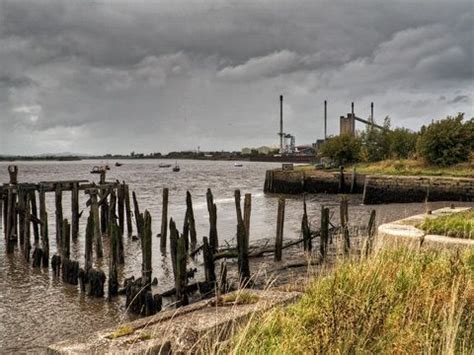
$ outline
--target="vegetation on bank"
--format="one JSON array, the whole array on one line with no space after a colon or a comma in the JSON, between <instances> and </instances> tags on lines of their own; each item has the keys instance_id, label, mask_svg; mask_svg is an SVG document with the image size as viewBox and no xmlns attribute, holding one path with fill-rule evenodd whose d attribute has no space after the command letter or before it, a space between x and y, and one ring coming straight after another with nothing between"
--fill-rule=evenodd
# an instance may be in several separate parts
<instances>
[{"instance_id":1,"label":"vegetation on bank","mask_svg":"<svg viewBox=\"0 0 474 355\"><path fill-rule=\"evenodd\" d=\"M359 162L370 163L391 159L414 159L429 166L445 167L467 162L474 158L474 118L464 120L464 114L460 113L458 115L433 122L427 126L422 126L419 132L414 132L404 128L390 129L390 119L386 117L383 130L368 125L365 131L359 132L356 136L342 135L330 138L323 144L319 153L321 157L328 158L340 165Z\"/></svg>"},{"instance_id":2,"label":"vegetation on bank","mask_svg":"<svg viewBox=\"0 0 474 355\"><path fill-rule=\"evenodd\" d=\"M385 250L361 262L346 262L338 266L327 276L316 279L309 287L300 301L290 307L275 309L254 319L232 339L224 351L239 354L370 353L469 353L474 342L473 326L474 322L474 252L452 253L445 251L416 251L404 248Z\"/></svg>"},{"instance_id":3,"label":"vegetation on bank","mask_svg":"<svg viewBox=\"0 0 474 355\"><path fill-rule=\"evenodd\" d=\"M474 211L470 210L465 212L457 213L446 216L440 217L434 219L426 218L424 222L418 227L431 234L443 235L451 237L459 238L474 239Z\"/></svg>"}]
</instances>

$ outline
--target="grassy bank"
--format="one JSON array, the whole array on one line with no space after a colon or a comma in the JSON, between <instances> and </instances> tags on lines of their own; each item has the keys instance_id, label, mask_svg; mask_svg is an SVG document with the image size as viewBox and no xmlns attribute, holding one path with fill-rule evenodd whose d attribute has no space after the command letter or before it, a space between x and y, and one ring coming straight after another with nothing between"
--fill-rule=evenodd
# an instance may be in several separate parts
<instances>
[{"instance_id":1,"label":"grassy bank","mask_svg":"<svg viewBox=\"0 0 474 355\"><path fill-rule=\"evenodd\" d=\"M471 210L466 212L458 213L433 219L427 218L419 227L428 233L433 234L443 235L451 237L460 238L474 239L474 211Z\"/></svg>"},{"instance_id":2,"label":"grassy bank","mask_svg":"<svg viewBox=\"0 0 474 355\"><path fill-rule=\"evenodd\" d=\"M314 281L299 302L287 308L276 309L251 321L248 326L235 336L226 352L242 354L359 353L469 353L474 342L473 324L474 304L474 252L465 252L459 255L438 251L417 252L402 248L397 250L384 251L360 263L353 262L341 264L330 275Z\"/></svg>"},{"instance_id":3,"label":"grassy bank","mask_svg":"<svg viewBox=\"0 0 474 355\"><path fill-rule=\"evenodd\" d=\"M450 167L444 167L428 166L416 160L386 160L381 162L371 163L360 163L356 165L357 172L364 174L402 175L410 175L447 176L470 177L474 177L474 168L467 163L455 165Z\"/></svg>"}]
</instances>

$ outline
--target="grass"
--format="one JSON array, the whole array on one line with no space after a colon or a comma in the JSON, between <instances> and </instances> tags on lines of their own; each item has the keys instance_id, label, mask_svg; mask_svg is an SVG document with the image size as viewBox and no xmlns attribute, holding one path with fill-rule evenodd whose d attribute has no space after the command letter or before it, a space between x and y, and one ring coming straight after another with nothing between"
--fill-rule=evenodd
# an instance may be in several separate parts
<instances>
[{"instance_id":1,"label":"grass","mask_svg":"<svg viewBox=\"0 0 474 355\"><path fill-rule=\"evenodd\" d=\"M298 303L286 308L278 308L254 319L238 332L221 352L240 354L274 354L349 353L359 354L372 353L470 353L474 339L474 284L474 251L455 253L444 251L415 251L404 247L394 250L384 250L362 262L348 261L337 266L331 274L314 280Z\"/></svg>"},{"instance_id":2,"label":"grass","mask_svg":"<svg viewBox=\"0 0 474 355\"><path fill-rule=\"evenodd\" d=\"M471 211L462 212L440 217L434 219L426 218L422 224L418 226L418 227L431 234L443 235L456 238L474 239L474 211L470 210Z\"/></svg>"},{"instance_id":3,"label":"grass","mask_svg":"<svg viewBox=\"0 0 474 355\"><path fill-rule=\"evenodd\" d=\"M474 177L474 166L470 163L465 163L447 167L428 166L421 162L416 160L385 160L380 162L368 163L361 163L355 164L357 173L374 175L419 176L443 176L466 177ZM314 170L314 166L310 165L304 165L300 166L296 166L294 170ZM346 171L350 171L353 166L346 166ZM333 169L334 171L338 171L338 169Z\"/></svg>"},{"instance_id":4,"label":"grass","mask_svg":"<svg viewBox=\"0 0 474 355\"><path fill-rule=\"evenodd\" d=\"M220 298L220 302L218 302L222 305L238 305L253 304L259 301L260 297L258 295L242 290L242 291L224 295Z\"/></svg>"},{"instance_id":5,"label":"grass","mask_svg":"<svg viewBox=\"0 0 474 355\"><path fill-rule=\"evenodd\" d=\"M133 334L135 330L132 327L128 326L123 326L118 328L114 331L114 332L105 336L108 339L114 339L132 334Z\"/></svg>"}]
</instances>

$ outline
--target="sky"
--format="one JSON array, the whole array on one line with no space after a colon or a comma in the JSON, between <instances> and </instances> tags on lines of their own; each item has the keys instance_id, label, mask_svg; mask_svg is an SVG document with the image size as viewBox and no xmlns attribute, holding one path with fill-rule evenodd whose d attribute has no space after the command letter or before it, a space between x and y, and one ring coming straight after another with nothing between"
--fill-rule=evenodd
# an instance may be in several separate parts
<instances>
[{"instance_id":1,"label":"sky","mask_svg":"<svg viewBox=\"0 0 474 355\"><path fill-rule=\"evenodd\" d=\"M243 147L279 144L279 94L284 95L284 131L295 135L297 145L310 143L323 136L323 101L328 100L328 134L338 134L340 117L350 111L350 103L354 101L356 115L366 119L370 113L370 101L375 105L375 121L380 122L389 115L392 125L416 130L434 120L463 111L468 118L474 117L474 1L401 1L344 1L246 0L232 1L58 0L0 0L0 154L34 154L70 152L84 154L169 152L179 150L239 150Z\"/></svg>"}]
</instances>

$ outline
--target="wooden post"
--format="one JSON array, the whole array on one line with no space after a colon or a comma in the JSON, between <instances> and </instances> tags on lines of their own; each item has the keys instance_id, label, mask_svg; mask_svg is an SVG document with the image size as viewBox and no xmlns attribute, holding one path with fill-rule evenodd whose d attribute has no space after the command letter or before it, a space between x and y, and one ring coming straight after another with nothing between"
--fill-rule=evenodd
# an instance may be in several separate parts
<instances>
[{"instance_id":1,"label":"wooden post","mask_svg":"<svg viewBox=\"0 0 474 355\"><path fill-rule=\"evenodd\" d=\"M72 186L71 195L71 222L72 240L75 241L77 240L79 232L79 183L77 182L73 182Z\"/></svg>"},{"instance_id":2,"label":"wooden post","mask_svg":"<svg viewBox=\"0 0 474 355\"><path fill-rule=\"evenodd\" d=\"M246 193L244 199L244 213L243 220L248 240L249 238L250 240L250 227L251 207L251 195L250 193Z\"/></svg>"},{"instance_id":3,"label":"wooden post","mask_svg":"<svg viewBox=\"0 0 474 355\"><path fill-rule=\"evenodd\" d=\"M311 233L309 225L308 217L307 212L306 195L304 195L303 198L303 205L304 211L302 219L301 228L302 235L303 239L303 245L304 251L311 251L312 249Z\"/></svg>"},{"instance_id":4,"label":"wooden post","mask_svg":"<svg viewBox=\"0 0 474 355\"><path fill-rule=\"evenodd\" d=\"M176 302L177 307L184 306L188 304L188 298L186 290L187 279L186 270L187 265L186 264L187 259L185 241L183 237L179 237L177 241L176 258L176 272L175 283L177 303Z\"/></svg>"},{"instance_id":5,"label":"wooden post","mask_svg":"<svg viewBox=\"0 0 474 355\"><path fill-rule=\"evenodd\" d=\"M168 195L169 193L168 188L163 188L162 195L162 208L161 227L160 246L160 250L163 252L167 251L166 250L167 239L168 219Z\"/></svg>"},{"instance_id":6,"label":"wooden post","mask_svg":"<svg viewBox=\"0 0 474 355\"><path fill-rule=\"evenodd\" d=\"M55 204L56 212L55 210L56 220L56 241L58 250L60 250L61 246L61 237L60 239L63 220L62 201L62 192L60 184L56 184L55 189Z\"/></svg>"},{"instance_id":7,"label":"wooden post","mask_svg":"<svg viewBox=\"0 0 474 355\"><path fill-rule=\"evenodd\" d=\"M11 190L13 189L8 189L8 194L7 201L8 199L7 220L7 230L6 228L7 234L7 253L12 253L14 250L14 243L16 240L17 236L16 213L16 194Z\"/></svg>"},{"instance_id":8,"label":"wooden post","mask_svg":"<svg viewBox=\"0 0 474 355\"><path fill-rule=\"evenodd\" d=\"M64 263L65 259L66 260L70 258L70 244L71 226L69 223L67 219L64 219L62 226L61 237L62 238L61 245L61 257Z\"/></svg>"},{"instance_id":9,"label":"wooden post","mask_svg":"<svg viewBox=\"0 0 474 355\"><path fill-rule=\"evenodd\" d=\"M217 250L218 248L218 244L217 221L217 208L213 201L213 197L212 192L210 188L208 188L206 196L207 198L207 205L209 216L210 228L209 237L209 241L211 248L214 254Z\"/></svg>"},{"instance_id":10,"label":"wooden post","mask_svg":"<svg viewBox=\"0 0 474 355\"><path fill-rule=\"evenodd\" d=\"M125 208L126 219L127 223L127 233L129 237L131 236L133 231L132 224L132 217L130 201L130 197L129 188L127 184L125 184L124 187Z\"/></svg>"},{"instance_id":11,"label":"wooden post","mask_svg":"<svg viewBox=\"0 0 474 355\"><path fill-rule=\"evenodd\" d=\"M188 221L188 225L190 234L190 240L191 250L193 250L196 248L197 240L197 235L196 231L194 214L193 209L191 193L188 190L186 193L186 203L187 207L186 216Z\"/></svg>"},{"instance_id":12,"label":"wooden post","mask_svg":"<svg viewBox=\"0 0 474 355\"><path fill-rule=\"evenodd\" d=\"M30 202L29 196L26 192L26 194L23 194L22 199L24 199L24 209L22 213L24 215L23 219L24 229L24 234L23 247L25 260L28 262L30 261L31 239L30 227L31 225Z\"/></svg>"},{"instance_id":13,"label":"wooden post","mask_svg":"<svg viewBox=\"0 0 474 355\"><path fill-rule=\"evenodd\" d=\"M144 216L144 221L142 237L142 276L143 284L146 290L151 289L152 261L152 228L151 230L152 221L150 213L145 209Z\"/></svg>"},{"instance_id":14,"label":"wooden post","mask_svg":"<svg viewBox=\"0 0 474 355\"><path fill-rule=\"evenodd\" d=\"M367 256L372 252L373 248L373 241L375 234L376 227L375 223L376 215L376 211L372 209L370 216L368 225L367 230L367 239L365 255Z\"/></svg>"},{"instance_id":15,"label":"wooden post","mask_svg":"<svg viewBox=\"0 0 474 355\"><path fill-rule=\"evenodd\" d=\"M171 217L169 224L170 232L170 250L172 266L174 276L176 279L176 266L177 248L177 244L178 234L179 234L176 228L176 224Z\"/></svg>"},{"instance_id":16,"label":"wooden post","mask_svg":"<svg viewBox=\"0 0 474 355\"><path fill-rule=\"evenodd\" d=\"M246 287L250 278L250 272L248 256L248 236L246 232L246 228L244 222L241 209L241 195L240 190L235 190L234 194L235 200L237 219L237 237L238 259L239 272L240 280L240 284L242 287Z\"/></svg>"},{"instance_id":17,"label":"wooden post","mask_svg":"<svg viewBox=\"0 0 474 355\"><path fill-rule=\"evenodd\" d=\"M349 255L350 249L350 239L348 225L348 199L346 195L342 195L344 196L341 196L340 207L340 214L341 228L343 239L344 253L345 255Z\"/></svg>"},{"instance_id":18,"label":"wooden post","mask_svg":"<svg viewBox=\"0 0 474 355\"><path fill-rule=\"evenodd\" d=\"M329 208L325 208L323 205L321 208L321 218L320 239L320 253L323 260L325 260L327 256L327 252L329 239Z\"/></svg>"},{"instance_id":19,"label":"wooden post","mask_svg":"<svg viewBox=\"0 0 474 355\"><path fill-rule=\"evenodd\" d=\"M93 217L93 225L94 235L96 250L96 258L103 258L103 247L101 230L100 221L99 210L97 196L97 190L95 190L90 192L91 204L91 209Z\"/></svg>"},{"instance_id":20,"label":"wooden post","mask_svg":"<svg viewBox=\"0 0 474 355\"><path fill-rule=\"evenodd\" d=\"M117 189L117 197L118 219L119 231L122 236L123 236L125 228L125 223L124 225L125 219L125 210L124 197L125 183L121 184L119 182Z\"/></svg>"},{"instance_id":21,"label":"wooden post","mask_svg":"<svg viewBox=\"0 0 474 355\"><path fill-rule=\"evenodd\" d=\"M7 223L8 213L8 204L9 206L8 197L8 190L4 190L3 193L2 201L3 205L3 229L5 238L6 240L8 235L7 232L7 227L8 221Z\"/></svg>"},{"instance_id":22,"label":"wooden post","mask_svg":"<svg viewBox=\"0 0 474 355\"><path fill-rule=\"evenodd\" d=\"M115 210L113 214L109 220L112 220L113 227L117 235L115 236L117 248L116 253L117 258L116 262L120 264L125 264L124 253L123 235L124 221L124 205L123 192L123 188L120 184L117 191L118 197L119 226L116 221ZM115 194L112 190L111 201L111 205L113 199L115 204ZM120 222L120 218L123 220Z\"/></svg>"},{"instance_id":23,"label":"wooden post","mask_svg":"<svg viewBox=\"0 0 474 355\"><path fill-rule=\"evenodd\" d=\"M118 240L118 235L121 233L118 226L117 226L115 218L111 218L109 221L109 228L108 226L110 242L109 255L109 266L108 289L108 300L111 301L112 297L117 295L119 286L118 281L117 269L118 255L118 247L119 249Z\"/></svg>"},{"instance_id":24,"label":"wooden post","mask_svg":"<svg viewBox=\"0 0 474 355\"><path fill-rule=\"evenodd\" d=\"M14 213L15 213L16 215L18 210L19 230L19 241L21 246L25 245L24 244L25 234L25 224L26 204L27 194L20 185L18 188L18 207Z\"/></svg>"},{"instance_id":25,"label":"wooden post","mask_svg":"<svg viewBox=\"0 0 474 355\"><path fill-rule=\"evenodd\" d=\"M38 221L38 212L36 200L36 194L35 190L31 190L30 193L30 199L31 213L35 221ZM33 225L34 239L35 244L38 244L39 240L39 235L40 235L39 231L39 227L38 223L35 222Z\"/></svg>"},{"instance_id":26,"label":"wooden post","mask_svg":"<svg viewBox=\"0 0 474 355\"><path fill-rule=\"evenodd\" d=\"M9 176L10 180L10 184L14 184L15 186L18 182L18 178L17 180L18 174L18 167L15 165L9 165L8 168Z\"/></svg>"},{"instance_id":27,"label":"wooden post","mask_svg":"<svg viewBox=\"0 0 474 355\"><path fill-rule=\"evenodd\" d=\"M282 257L283 236L284 228L285 205L285 199L283 198L279 198L278 202L277 225L276 232L275 253L274 260L277 261L281 261Z\"/></svg>"},{"instance_id":28,"label":"wooden post","mask_svg":"<svg viewBox=\"0 0 474 355\"><path fill-rule=\"evenodd\" d=\"M40 218L42 223L40 228L42 245L43 253L43 267L48 267L49 263L49 247L48 224L48 220L47 215L45 195L44 186L40 184L39 197L39 202Z\"/></svg>"},{"instance_id":29,"label":"wooden post","mask_svg":"<svg viewBox=\"0 0 474 355\"><path fill-rule=\"evenodd\" d=\"M94 217L91 209L87 222L85 237L85 273L87 274L92 268L93 249L94 229Z\"/></svg>"},{"instance_id":30,"label":"wooden post","mask_svg":"<svg viewBox=\"0 0 474 355\"><path fill-rule=\"evenodd\" d=\"M132 193L134 208L135 219L136 223L137 231L137 237L140 238L142 237L141 225L140 220L140 212L138 203L135 191L132 192Z\"/></svg>"},{"instance_id":31,"label":"wooden post","mask_svg":"<svg viewBox=\"0 0 474 355\"><path fill-rule=\"evenodd\" d=\"M215 271L215 266L212 251L209 245L207 237L203 237L203 255L205 272L205 276L206 282L210 283L215 282L216 278Z\"/></svg>"}]
</instances>

